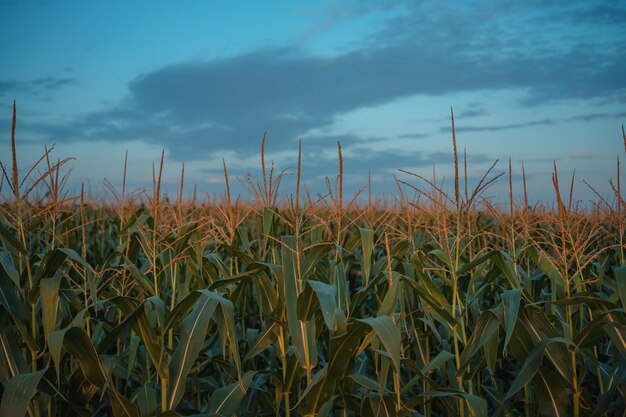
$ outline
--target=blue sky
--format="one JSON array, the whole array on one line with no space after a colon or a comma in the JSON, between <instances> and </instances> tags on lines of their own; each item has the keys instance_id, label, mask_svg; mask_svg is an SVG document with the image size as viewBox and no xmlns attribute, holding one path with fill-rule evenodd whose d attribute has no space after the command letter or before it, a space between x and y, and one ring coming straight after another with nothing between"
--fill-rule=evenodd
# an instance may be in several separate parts
<instances>
[{"instance_id":1,"label":"blue sky","mask_svg":"<svg viewBox=\"0 0 626 417\"><path fill-rule=\"evenodd\" d=\"M189 1L184 2L122 1L93 2L11 1L0 1L0 128L5 139L0 146L0 159L7 161L12 100L18 100L18 153L24 167L41 155L44 144L54 144L57 157L75 156L70 186L86 182L97 192L105 178L118 185L121 181L124 152L129 151L129 183L135 187L151 185L151 165L166 149L165 184L173 193L184 161L187 181L212 194L224 191L220 162L225 159L233 177L259 173L259 143L266 130L268 156L281 169L295 167L299 138L303 147L303 177L312 191L324 191L323 179L337 174L336 140L341 141L344 150L346 187L350 192L366 186L369 169L375 194L392 193L397 167L431 177L434 165L439 180L453 175L449 113L454 107L459 148L467 149L471 184L498 158L497 173L506 169L508 156L512 156L516 191L521 195L521 162L525 162L530 198L551 201L551 163L556 160L561 174L587 180L603 193L610 193L609 179L615 177L616 157L624 152L620 127L626 120L626 9L619 1L542 2L395 2L391 1L245 2ZM577 180L576 197L585 200L592 197L586 186ZM487 194L500 198L508 186L504 180ZM283 192L292 192L293 176L287 176Z\"/></svg>"}]
</instances>

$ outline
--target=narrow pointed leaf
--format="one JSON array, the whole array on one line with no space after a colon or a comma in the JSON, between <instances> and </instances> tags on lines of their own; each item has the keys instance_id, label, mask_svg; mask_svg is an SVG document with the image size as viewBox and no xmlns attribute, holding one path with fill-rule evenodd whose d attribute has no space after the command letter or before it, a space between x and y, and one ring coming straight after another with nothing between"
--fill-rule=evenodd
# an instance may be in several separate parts
<instances>
[{"instance_id":1,"label":"narrow pointed leaf","mask_svg":"<svg viewBox=\"0 0 626 417\"><path fill-rule=\"evenodd\" d=\"M237 382L221 388L215 391L211 396L208 407L209 412L226 417L230 417L236 415L238 407L244 398L256 372L252 371L247 371L242 377L241 383Z\"/></svg>"},{"instance_id":2,"label":"narrow pointed leaf","mask_svg":"<svg viewBox=\"0 0 626 417\"><path fill-rule=\"evenodd\" d=\"M532 380L539 369L541 364L541 361L549 344L554 343L560 343L568 345L575 345L572 341L562 338L551 338L543 341L534 347L522 366L517 376L506 395L505 400L509 399Z\"/></svg>"},{"instance_id":3,"label":"narrow pointed leaf","mask_svg":"<svg viewBox=\"0 0 626 417\"><path fill-rule=\"evenodd\" d=\"M44 333L46 337L55 330L59 300L59 286L61 281L59 277L49 278L40 280L40 287L42 310Z\"/></svg>"},{"instance_id":4,"label":"narrow pointed leaf","mask_svg":"<svg viewBox=\"0 0 626 417\"><path fill-rule=\"evenodd\" d=\"M366 324L372 328L385 347L391 358L394 369L396 372L400 372L400 350L401 336L400 331L398 328L389 316L381 316L373 318L373 317L358 320L358 321Z\"/></svg>"},{"instance_id":5,"label":"narrow pointed leaf","mask_svg":"<svg viewBox=\"0 0 626 417\"><path fill-rule=\"evenodd\" d=\"M46 370L44 369L33 373L18 374L11 378L4 388L0 409L0 416L10 416L21 417L25 415L31 399L37 390L37 388Z\"/></svg>"},{"instance_id":6,"label":"narrow pointed leaf","mask_svg":"<svg viewBox=\"0 0 626 417\"><path fill-rule=\"evenodd\" d=\"M508 290L501 294L501 298L503 303L505 324L505 338L503 350L506 350L506 346L507 346L513 333L518 316L521 299L521 289L514 289L512 290Z\"/></svg>"},{"instance_id":7,"label":"narrow pointed leaf","mask_svg":"<svg viewBox=\"0 0 626 417\"><path fill-rule=\"evenodd\" d=\"M181 325L181 334L178 346L172 356L169 369L170 378L168 390L168 409L175 409L178 404L184 395L186 383L186 378L190 371L203 345L207 333L209 321L218 304L213 298L203 294L199 299L188 317L184 319Z\"/></svg>"}]
</instances>

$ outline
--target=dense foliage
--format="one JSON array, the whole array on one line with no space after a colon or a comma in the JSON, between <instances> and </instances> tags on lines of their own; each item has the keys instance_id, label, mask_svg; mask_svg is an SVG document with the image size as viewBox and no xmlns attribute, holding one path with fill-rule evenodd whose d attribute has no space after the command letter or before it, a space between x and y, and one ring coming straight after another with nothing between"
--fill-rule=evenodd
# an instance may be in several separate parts
<instances>
[{"instance_id":1,"label":"dense foliage","mask_svg":"<svg viewBox=\"0 0 626 417\"><path fill-rule=\"evenodd\" d=\"M620 415L624 408L626 352L626 270L624 266L624 204L617 185L615 203L603 201L584 213L558 194L555 210L520 206L504 212L480 198L487 176L474 193L460 192L458 176L453 196L438 187L415 176L415 183L400 182L396 202L344 203L341 178L323 199L297 196L277 203L279 177L263 168L262 179L246 179L256 200L250 204L231 199L230 193L215 201L182 200L182 190L173 202L161 196L158 175L151 196L109 189L109 203L63 194L62 162L52 164L46 152L38 181L18 181L17 163L5 176L4 189L12 194L0 211L0 351L1 415L154 416L158 415L269 416L279 415L570 416ZM46 190L40 199L29 194L31 189Z\"/></svg>"}]
</instances>

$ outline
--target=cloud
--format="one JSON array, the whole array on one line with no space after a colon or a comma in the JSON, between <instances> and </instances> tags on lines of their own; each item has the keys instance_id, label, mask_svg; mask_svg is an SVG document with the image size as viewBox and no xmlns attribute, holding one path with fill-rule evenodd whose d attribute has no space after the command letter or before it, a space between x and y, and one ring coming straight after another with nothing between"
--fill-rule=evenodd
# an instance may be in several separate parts
<instances>
[{"instance_id":1,"label":"cloud","mask_svg":"<svg viewBox=\"0 0 626 417\"><path fill-rule=\"evenodd\" d=\"M560 42L572 18L548 13L561 32L557 37L553 30L537 31L535 26L525 27L526 23L538 24L533 17L538 11L512 4L519 16L509 26L510 14L504 7L464 6L459 10L431 4L412 7L388 21L387 25L349 51L330 56L312 55L300 46L265 48L218 59L182 61L146 72L129 81L127 96L109 109L85 115L66 125L26 125L31 131L52 141L101 139L116 143L136 139L166 147L176 160L200 160L222 150L233 150L243 157L256 151L264 131L268 132L268 150L290 149L298 139L313 130L332 126L339 116L360 109L381 105L416 95L439 96L452 93L510 89L525 91L524 104L530 106L559 100L621 97L626 90L626 78L623 74L626 60L618 40L608 40L602 49L579 38ZM58 87L69 80L49 77L24 84L12 82L0 86L0 94L25 88L44 90ZM523 123L489 126L459 126L458 131L495 131L556 123L552 118ZM487 114L483 108L471 108L458 116L462 119ZM572 13L585 9L584 3L579 3ZM611 30L621 30L611 20ZM420 138L422 133L406 133ZM350 137L355 142L364 138Z\"/></svg>"},{"instance_id":2,"label":"cloud","mask_svg":"<svg viewBox=\"0 0 626 417\"><path fill-rule=\"evenodd\" d=\"M476 117L487 116L490 114L486 109L482 108L474 108L460 113L455 117L458 119L463 119L472 118Z\"/></svg>"},{"instance_id":3,"label":"cloud","mask_svg":"<svg viewBox=\"0 0 626 417\"><path fill-rule=\"evenodd\" d=\"M520 123L497 125L473 126L464 126L456 124L455 129L456 132L473 132L496 131L515 129L533 126L548 125L554 124L554 120L550 119L543 119L543 120L524 122L525 123ZM449 126L440 126L440 132L451 132L451 127Z\"/></svg>"},{"instance_id":4,"label":"cloud","mask_svg":"<svg viewBox=\"0 0 626 417\"><path fill-rule=\"evenodd\" d=\"M74 78L64 77L47 76L27 81L8 80L0 81L0 98L10 94L27 93L37 96L55 91L63 87L71 84L75 82Z\"/></svg>"},{"instance_id":5,"label":"cloud","mask_svg":"<svg viewBox=\"0 0 626 417\"><path fill-rule=\"evenodd\" d=\"M610 24L622 24L626 19L626 8L617 2L608 2L605 4L593 4L587 8L580 8L566 13L565 16L572 20L575 24L587 24L591 23Z\"/></svg>"},{"instance_id":6,"label":"cloud","mask_svg":"<svg viewBox=\"0 0 626 417\"><path fill-rule=\"evenodd\" d=\"M111 140L127 140L129 136L139 137L171 147L175 158L191 158L225 147L243 150L257 143L264 130L278 142L293 141L310 130L332 124L336 117L356 109L383 104L399 98L420 94L437 95L454 92L504 88L527 88L532 101L577 97L602 96L626 88L626 80L609 66L584 65L580 68L576 61L589 61L590 57L580 58L580 52L543 60L531 58L523 62L518 58L503 62L484 60L446 50L433 50L421 44L403 44L397 46L351 52L330 58L310 56L291 48L267 49L211 62L185 62L172 65L141 75L129 84L129 96L114 109L89 115L60 131L56 139L96 135ZM465 127L464 130L499 130L520 127L512 125L492 128ZM570 68L567 76L562 76L558 68ZM548 119L531 124L552 124ZM616 81L609 86L604 80L611 78ZM519 70L536 67L536 72Z\"/></svg>"},{"instance_id":7,"label":"cloud","mask_svg":"<svg viewBox=\"0 0 626 417\"><path fill-rule=\"evenodd\" d=\"M431 136L430 134L424 133L404 133L406 134L401 134L397 136L398 138L403 139L422 139Z\"/></svg>"},{"instance_id":8,"label":"cloud","mask_svg":"<svg viewBox=\"0 0 626 417\"><path fill-rule=\"evenodd\" d=\"M552 125L557 123L574 122L588 122L605 119L613 119L626 117L626 112L621 112L617 113L596 113L580 115L565 118L555 119L546 119L531 121L520 123L496 125L470 126L459 125L458 120L455 124L455 131L460 132L475 132L496 131L516 129L535 126ZM451 132L451 126L443 126L438 129L442 132Z\"/></svg>"},{"instance_id":9,"label":"cloud","mask_svg":"<svg viewBox=\"0 0 626 417\"><path fill-rule=\"evenodd\" d=\"M622 112L618 113L596 113L583 115L575 116L565 119L565 121L579 121L588 122L597 120L622 118L626 117L626 112Z\"/></svg>"},{"instance_id":10,"label":"cloud","mask_svg":"<svg viewBox=\"0 0 626 417\"><path fill-rule=\"evenodd\" d=\"M578 159L585 160L596 159L602 156L602 154L594 152L572 152L568 154L568 157L572 159Z\"/></svg>"}]
</instances>

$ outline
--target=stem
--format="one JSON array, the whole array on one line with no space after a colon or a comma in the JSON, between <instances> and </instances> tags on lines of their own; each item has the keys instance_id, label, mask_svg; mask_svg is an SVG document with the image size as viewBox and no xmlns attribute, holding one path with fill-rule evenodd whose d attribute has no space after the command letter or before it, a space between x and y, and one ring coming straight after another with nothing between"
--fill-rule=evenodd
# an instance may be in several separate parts
<instances>
[{"instance_id":1,"label":"stem","mask_svg":"<svg viewBox=\"0 0 626 417\"><path fill-rule=\"evenodd\" d=\"M279 342L279 347L281 359L282 366L283 386L283 390L286 382L287 374L287 363L285 343L285 336L284 331L282 327L280 327ZM285 404L285 416L288 417L290 416L290 396L289 391L283 392L283 396Z\"/></svg>"},{"instance_id":2,"label":"stem","mask_svg":"<svg viewBox=\"0 0 626 417\"><path fill-rule=\"evenodd\" d=\"M459 371L461 363L460 362L460 354L458 342L457 324L453 328L453 341L454 347L455 361L457 372ZM453 293L452 312L452 316L456 318L456 314L457 292L458 289L457 284L457 280L455 276L453 276ZM456 380L457 378L457 387L460 391L464 391L462 375L458 374ZM459 398L459 416L465 416L464 405L464 400Z\"/></svg>"},{"instance_id":3,"label":"stem","mask_svg":"<svg viewBox=\"0 0 626 417\"><path fill-rule=\"evenodd\" d=\"M525 415L526 417L530 417L530 394L529 392L528 385L524 385L524 405Z\"/></svg>"},{"instance_id":4,"label":"stem","mask_svg":"<svg viewBox=\"0 0 626 417\"><path fill-rule=\"evenodd\" d=\"M161 380L161 406L162 412L166 411L167 409L167 390L166 381L162 379Z\"/></svg>"}]
</instances>

